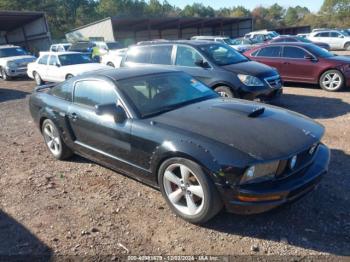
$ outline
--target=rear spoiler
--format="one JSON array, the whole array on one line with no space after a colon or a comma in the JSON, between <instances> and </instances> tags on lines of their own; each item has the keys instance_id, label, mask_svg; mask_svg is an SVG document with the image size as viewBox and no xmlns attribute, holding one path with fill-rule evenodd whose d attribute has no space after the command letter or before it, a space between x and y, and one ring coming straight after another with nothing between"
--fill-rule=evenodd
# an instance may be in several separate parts
<instances>
[{"instance_id":1,"label":"rear spoiler","mask_svg":"<svg viewBox=\"0 0 350 262\"><path fill-rule=\"evenodd\" d=\"M35 87L34 91L37 92L39 92L46 89L50 89L57 85L57 83L52 83L48 84Z\"/></svg>"}]
</instances>

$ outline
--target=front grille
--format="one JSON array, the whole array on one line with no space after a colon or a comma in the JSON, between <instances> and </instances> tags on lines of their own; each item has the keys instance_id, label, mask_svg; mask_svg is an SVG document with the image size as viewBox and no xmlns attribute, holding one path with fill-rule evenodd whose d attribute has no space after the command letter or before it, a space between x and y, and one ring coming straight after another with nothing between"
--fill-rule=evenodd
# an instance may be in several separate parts
<instances>
[{"instance_id":1,"label":"front grille","mask_svg":"<svg viewBox=\"0 0 350 262\"><path fill-rule=\"evenodd\" d=\"M281 160L275 176L276 178L281 179L279 178L284 178L296 173L299 173L304 169L310 164L317 149L317 147L311 155L310 152L311 147L297 154L297 161L295 166L293 170L290 169L289 165L290 159L287 159Z\"/></svg>"},{"instance_id":2,"label":"front grille","mask_svg":"<svg viewBox=\"0 0 350 262\"><path fill-rule=\"evenodd\" d=\"M269 86L269 87L274 88L280 88L282 86L282 82L280 77L279 75L275 75L277 76L269 77L264 79L265 81Z\"/></svg>"}]
</instances>

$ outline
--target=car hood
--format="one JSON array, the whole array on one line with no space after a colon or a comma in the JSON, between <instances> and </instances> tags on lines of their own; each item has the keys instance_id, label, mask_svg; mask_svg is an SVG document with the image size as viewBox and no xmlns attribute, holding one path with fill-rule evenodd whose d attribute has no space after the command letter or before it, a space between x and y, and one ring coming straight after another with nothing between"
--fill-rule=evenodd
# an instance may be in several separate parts
<instances>
[{"instance_id":1,"label":"car hood","mask_svg":"<svg viewBox=\"0 0 350 262\"><path fill-rule=\"evenodd\" d=\"M24 56L20 56L10 57L2 58L0 59L7 62L11 62L22 63L27 63L35 61L37 59L33 56L29 55L22 55Z\"/></svg>"},{"instance_id":2,"label":"car hood","mask_svg":"<svg viewBox=\"0 0 350 262\"><path fill-rule=\"evenodd\" d=\"M341 63L345 64L349 64L350 62L350 57L346 56L332 56L334 57L329 57L326 59Z\"/></svg>"},{"instance_id":3,"label":"car hood","mask_svg":"<svg viewBox=\"0 0 350 262\"><path fill-rule=\"evenodd\" d=\"M66 66L61 67L68 72L72 73L77 74L83 73L88 71L92 71L104 69L109 69L111 68L107 66L102 64L96 63L91 63L87 64L78 64Z\"/></svg>"},{"instance_id":4,"label":"car hood","mask_svg":"<svg viewBox=\"0 0 350 262\"><path fill-rule=\"evenodd\" d=\"M266 161L287 158L294 154L306 149L322 139L324 132L324 128L313 120L297 113L273 106L236 99L232 99L216 98L193 104L171 111L155 117L152 120L163 128L171 130L177 129L177 134L181 134L193 141L199 139L209 147L214 144L218 148L224 148L229 147L244 154L251 159L258 161ZM250 112L262 107L265 109L263 113L255 117L249 116Z\"/></svg>"},{"instance_id":5,"label":"car hood","mask_svg":"<svg viewBox=\"0 0 350 262\"><path fill-rule=\"evenodd\" d=\"M263 77L277 75L278 73L277 71L270 67L261 63L253 61L249 61L245 62L234 64L223 66L221 67L226 70L239 74L254 75L252 76Z\"/></svg>"}]
</instances>

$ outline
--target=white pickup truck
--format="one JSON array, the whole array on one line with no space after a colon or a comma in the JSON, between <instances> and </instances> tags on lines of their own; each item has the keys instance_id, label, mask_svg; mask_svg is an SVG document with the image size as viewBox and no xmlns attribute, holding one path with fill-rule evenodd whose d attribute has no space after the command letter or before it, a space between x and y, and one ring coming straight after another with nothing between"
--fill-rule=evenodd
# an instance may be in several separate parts
<instances>
[{"instance_id":1,"label":"white pickup truck","mask_svg":"<svg viewBox=\"0 0 350 262\"><path fill-rule=\"evenodd\" d=\"M27 75L27 65L32 62L37 58L31 55L19 46L9 45L2 45L0 48L0 75L3 80L9 80L13 77L21 77Z\"/></svg>"}]
</instances>

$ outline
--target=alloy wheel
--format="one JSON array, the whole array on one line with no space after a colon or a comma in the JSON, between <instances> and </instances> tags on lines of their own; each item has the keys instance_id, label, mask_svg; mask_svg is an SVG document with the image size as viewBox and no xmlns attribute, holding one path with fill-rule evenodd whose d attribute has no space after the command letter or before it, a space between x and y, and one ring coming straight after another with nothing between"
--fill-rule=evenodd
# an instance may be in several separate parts
<instances>
[{"instance_id":1,"label":"alloy wheel","mask_svg":"<svg viewBox=\"0 0 350 262\"><path fill-rule=\"evenodd\" d=\"M40 75L37 73L35 73L34 76L35 81L37 85L41 85L42 81Z\"/></svg>"},{"instance_id":2,"label":"alloy wheel","mask_svg":"<svg viewBox=\"0 0 350 262\"><path fill-rule=\"evenodd\" d=\"M50 123L46 123L43 130L44 139L50 151L54 156L58 156L60 154L62 146L61 145L61 141L58 132L54 126Z\"/></svg>"},{"instance_id":3,"label":"alloy wheel","mask_svg":"<svg viewBox=\"0 0 350 262\"><path fill-rule=\"evenodd\" d=\"M177 210L186 215L191 216L198 214L203 208L205 199L204 192L203 188L195 174L184 164L170 164L166 169L164 173L163 180L164 187L166 195L170 202Z\"/></svg>"},{"instance_id":4,"label":"alloy wheel","mask_svg":"<svg viewBox=\"0 0 350 262\"><path fill-rule=\"evenodd\" d=\"M334 90L338 89L341 85L342 84L342 80L341 76L337 73L336 72L332 72L325 75L322 81L322 83L326 89L330 90Z\"/></svg>"}]
</instances>

